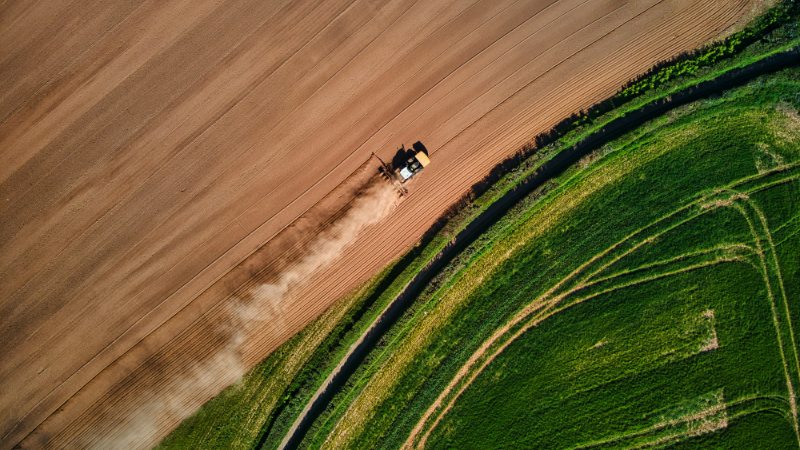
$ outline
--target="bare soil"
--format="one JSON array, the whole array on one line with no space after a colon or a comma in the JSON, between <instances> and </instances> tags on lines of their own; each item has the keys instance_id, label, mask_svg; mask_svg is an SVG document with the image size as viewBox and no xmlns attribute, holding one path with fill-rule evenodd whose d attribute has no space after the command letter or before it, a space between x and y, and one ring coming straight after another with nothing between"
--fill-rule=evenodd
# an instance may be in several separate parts
<instances>
[{"instance_id":1,"label":"bare soil","mask_svg":"<svg viewBox=\"0 0 800 450\"><path fill-rule=\"evenodd\" d=\"M139 399L153 395L228 343L217 326L234 291L299 256L311 234L332 220L354 192L351 176L364 177L371 151L390 161L400 145L421 141L430 152L432 164L409 184L410 195L382 222L367 228L337 262L312 273L281 308L284 315L249 338L241 353L244 366L253 366L337 299L409 248L452 202L521 144L573 113L613 94L621 84L658 62L716 37L752 8L751 0L432 0L428 1L356 0L205 0L162 2L135 0L107 2L24 0L0 3L0 343L0 449L80 447L142 409ZM177 416L126 445L145 448L170 431L181 419ZM224 380L180 392L200 404L224 387Z\"/></svg>"}]
</instances>

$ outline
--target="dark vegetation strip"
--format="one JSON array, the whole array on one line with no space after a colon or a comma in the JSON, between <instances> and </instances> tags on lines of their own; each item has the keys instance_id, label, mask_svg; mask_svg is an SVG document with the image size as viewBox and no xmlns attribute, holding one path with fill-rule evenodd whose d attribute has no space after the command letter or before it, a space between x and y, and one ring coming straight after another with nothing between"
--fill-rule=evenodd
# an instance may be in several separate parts
<instances>
[{"instance_id":1,"label":"dark vegetation strip","mask_svg":"<svg viewBox=\"0 0 800 450\"><path fill-rule=\"evenodd\" d=\"M668 112L603 145L522 200L439 273L404 315L380 343L309 431L301 447L320 448L329 436L346 439L348 448L399 449L427 409L468 360L499 327L554 284L568 276L574 268L645 225L673 211L669 206L735 179L777 166L780 162L761 150L762 143L786 162L793 159L798 146L781 135L775 125L792 127L792 112L800 109L798 65L755 79L719 95L713 95ZM460 409L473 419L482 417L494 423L500 418L495 409L537 385L530 376L518 378L511 397L484 395L485 384L469 390L490 405L489 410ZM537 443L505 445L484 435L483 445L463 440L444 448L556 448L560 446ZM706 250L710 237L731 236L729 227L720 223L692 236L691 250ZM502 364L494 363L488 379L503 378L532 365L506 355ZM548 427L529 407L540 401L538 397L527 401L510 416L515 424L527 423L521 417L536 418L530 425ZM798 214L785 199L798 197L793 192L759 204L764 211L774 205L789 206L788 218ZM612 422L605 413L584 414L579 429ZM648 168L633 161L647 159L654 145L673 147ZM592 175L613 165L627 174L615 180L603 180ZM368 425L350 413L355 406L370 408ZM671 244L682 240L668 239L656 253L659 259L677 249ZM422 337L416 328L430 324L429 316L443 318ZM439 430L453 430L453 423L467 423L449 414ZM570 196L598 183L602 186L587 198ZM578 201L574 209L564 210L557 205L569 196ZM586 342L579 350L587 350L606 336L602 333ZM617 163L634 157L630 171ZM575 408L563 408L565 416L574 418ZM537 353L534 362L555 360ZM548 225L537 226L535 216L548 220ZM575 371L558 369L569 380ZM561 418L549 421L563 431ZM413 354L410 359L400 354L408 347ZM571 362L579 352L572 350L566 358ZM571 341L556 338L557 347ZM556 213L553 223L545 209ZM640 267L652 259L625 267ZM507 434L504 430L496 434L497 439ZM555 333L561 337L575 333ZM462 427L454 435L466 433ZM768 448L790 448L778 445Z\"/></svg>"},{"instance_id":2,"label":"dark vegetation strip","mask_svg":"<svg viewBox=\"0 0 800 450\"><path fill-rule=\"evenodd\" d=\"M306 415L302 418L287 442L286 449L296 449L308 430L367 355L391 326L399 319L414 300L420 291L451 259L500 219L514 205L553 177L558 175L592 150L669 110L742 83L755 77L800 63L800 47L795 47L787 51L768 57L744 68L730 71L712 80L703 82L662 99L657 100L608 123L604 127L558 153L488 207L461 231L408 283L375 323L371 326L357 345L349 352L339 370L321 390ZM547 133L537 136L535 149L548 145L564 134L607 110L609 103L613 109L614 99L629 99L642 91L631 92L630 87L642 82L657 83L659 79L665 81L662 70L657 70L637 81L631 81L621 94L563 122ZM483 193L511 169L519 165L526 155L521 152L497 166L485 179L473 186L468 196L461 200L462 204ZM717 58L726 56L711 46L697 55L717 54ZM761 31L770 31L783 15L774 20L768 19ZM673 65L685 65L688 59L677 58ZM755 36L749 28L746 35ZM446 215L441 221L447 221Z\"/></svg>"},{"instance_id":3,"label":"dark vegetation strip","mask_svg":"<svg viewBox=\"0 0 800 450\"><path fill-rule=\"evenodd\" d=\"M723 393L727 404L767 392L784 399L784 417L791 417L786 380L759 256L751 250L719 253L718 264L691 270L688 259L683 272L621 288L633 279L625 271L688 255L766 239L759 216L776 229L797 215L797 169L780 166L797 164L798 150L794 112L800 110L800 66L796 65L673 110L602 146L546 185L559 184L556 196L526 198L486 234L496 237L462 274L461 281L484 281L468 290L458 281L458 294L445 294L425 309L429 316L451 315L414 348L413 364L403 376L380 375L383 389L362 390L361 397L390 392L370 414L374 418L352 438L346 434L349 448L399 448L433 402L486 340L524 307L564 280L554 295L565 294L578 284L573 271L620 242L616 250L588 265L585 275L605 267L594 280L614 276L616 290L590 299L602 285L575 292L547 315L506 349L470 383L428 438L425 448L575 448L593 441L610 439L663 422L662 412L700 410L683 402L714 392ZM676 352L708 310L719 312L715 320L722 351L699 354L677 365ZM798 448L791 424L779 418L787 430L780 443L763 444L752 431L733 439L722 429L692 448ZM730 195L713 193L738 180L733 189L750 197L728 206L722 203L674 229L675 225L695 215L682 207L703 197L720 200ZM797 252L789 250L772 267L783 266L785 287L798 266ZM336 439L362 423L348 414L335 429ZM665 364L659 375L639 363L655 360ZM455 312L443 312L445 302L452 304L454 296L462 306ZM626 448L647 446L629 441L601 447ZM789 327L779 326L784 343L790 342ZM418 339L414 321L406 323L408 334ZM778 239L797 233L796 221ZM476 267L496 267L484 278ZM735 429L740 422L728 411L728 421ZM794 237L784 249L799 248ZM576 203L567 211L562 200ZM634 249L646 237L656 238ZM570 329L553 329L559 322ZM661 427L661 437L671 434Z\"/></svg>"}]
</instances>

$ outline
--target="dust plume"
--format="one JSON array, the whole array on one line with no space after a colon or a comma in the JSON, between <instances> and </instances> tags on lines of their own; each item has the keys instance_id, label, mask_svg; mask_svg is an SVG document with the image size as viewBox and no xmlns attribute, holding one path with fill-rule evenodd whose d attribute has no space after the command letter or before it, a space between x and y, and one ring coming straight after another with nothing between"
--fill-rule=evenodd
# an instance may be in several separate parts
<instances>
[{"instance_id":1,"label":"dust plume","mask_svg":"<svg viewBox=\"0 0 800 450\"><path fill-rule=\"evenodd\" d=\"M170 365L184 364L187 368L178 375L169 376L168 380L136 399L135 404L129 411L109 414L117 417L114 424L103 430L93 429L94 435L80 444L82 448L122 449L151 448L171 430L197 411L208 398L240 379L248 369L242 359L247 340L268 329L279 334L287 330L285 319L295 289L301 286L320 270L330 266L357 237L366 228L382 220L396 207L401 199L394 188L376 177L349 205L348 209L337 219L311 240L303 256L290 263L268 284L260 284L231 298L228 304L223 307L225 320L212 331L217 335L221 348L202 361L169 362Z\"/></svg>"},{"instance_id":2,"label":"dust plume","mask_svg":"<svg viewBox=\"0 0 800 450\"><path fill-rule=\"evenodd\" d=\"M284 318L287 304L284 300L291 289L306 280L319 270L326 267L340 256L345 248L354 242L361 231L367 227L376 223L388 215L400 201L397 191L386 183L376 180L359 196L354 200L345 214L317 236L301 258L282 271L274 282L267 284L260 284L251 290L247 299L239 299L230 306L230 312L236 329L248 332L255 326L261 327L263 322L269 322L269 327L274 330L285 330Z\"/></svg>"},{"instance_id":3,"label":"dust plume","mask_svg":"<svg viewBox=\"0 0 800 450\"><path fill-rule=\"evenodd\" d=\"M226 346L208 359L189 367L187 372L173 378L153 392L147 393L138 399L131 412L123 415L123 419L102 432L95 434L82 442L80 447L92 449L149 449L156 445L164 435L198 410L205 401L207 395L217 392L240 379L247 369L242 364L238 349L242 341L240 335L236 335ZM171 425L167 430L164 425Z\"/></svg>"}]
</instances>

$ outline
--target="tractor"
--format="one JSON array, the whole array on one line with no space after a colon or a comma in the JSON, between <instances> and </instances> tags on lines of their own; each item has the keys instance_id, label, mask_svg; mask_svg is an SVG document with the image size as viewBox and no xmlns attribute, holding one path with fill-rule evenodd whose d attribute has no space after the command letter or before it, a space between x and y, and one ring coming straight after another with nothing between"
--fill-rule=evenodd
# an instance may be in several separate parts
<instances>
[{"instance_id":1,"label":"tractor","mask_svg":"<svg viewBox=\"0 0 800 450\"><path fill-rule=\"evenodd\" d=\"M385 179L394 185L402 195L409 193L403 184L423 170L431 162L425 152L421 151L407 150L402 145L398 153L404 152L407 159L403 165L399 167L399 170L393 171L376 155L373 152L372 156L378 160L381 166L379 170Z\"/></svg>"},{"instance_id":2,"label":"tractor","mask_svg":"<svg viewBox=\"0 0 800 450\"><path fill-rule=\"evenodd\" d=\"M420 151L414 155L409 157L405 166L399 170L399 175L403 178L402 182L404 183L415 175L421 172L430 162L430 160L426 154Z\"/></svg>"}]
</instances>

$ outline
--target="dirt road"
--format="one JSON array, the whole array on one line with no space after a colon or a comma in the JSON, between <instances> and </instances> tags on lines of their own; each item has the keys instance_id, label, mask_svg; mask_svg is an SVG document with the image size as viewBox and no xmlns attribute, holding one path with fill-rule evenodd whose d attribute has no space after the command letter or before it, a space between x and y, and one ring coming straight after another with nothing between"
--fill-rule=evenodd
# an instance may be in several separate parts
<instances>
[{"instance_id":1,"label":"dirt road","mask_svg":"<svg viewBox=\"0 0 800 450\"><path fill-rule=\"evenodd\" d=\"M125 420L139 405L137 399L186 371L186 361L198 361L226 344L213 330L224 314L223 301L270 257L246 259L362 166L372 151L389 161L401 143L423 142L434 162L410 185L411 195L381 223L367 228L336 263L316 271L278 311L281 317L266 324L244 344L244 366L252 366L338 298L409 247L453 200L527 139L578 110L611 95L623 83L656 62L703 43L735 23L750 7L749 0L582 0L270 1L238 0L71 2L22 0L0 4L0 316L0 448L73 447ZM145 447L177 425L178 417L135 439L131 445ZM222 379L184 393L200 403L222 388ZM279 255L293 244L284 244L272 252Z\"/></svg>"}]
</instances>

